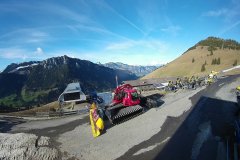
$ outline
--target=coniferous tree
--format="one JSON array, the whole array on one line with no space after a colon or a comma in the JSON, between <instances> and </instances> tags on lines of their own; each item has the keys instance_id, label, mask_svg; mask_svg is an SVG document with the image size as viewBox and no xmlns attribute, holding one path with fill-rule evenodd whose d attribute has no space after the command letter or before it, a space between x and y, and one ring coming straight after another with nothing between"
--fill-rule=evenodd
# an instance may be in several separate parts
<instances>
[{"instance_id":1,"label":"coniferous tree","mask_svg":"<svg viewBox=\"0 0 240 160\"><path fill-rule=\"evenodd\" d=\"M211 49L210 53L211 57L213 55L213 51Z\"/></svg>"},{"instance_id":2,"label":"coniferous tree","mask_svg":"<svg viewBox=\"0 0 240 160\"><path fill-rule=\"evenodd\" d=\"M237 59L236 59L233 64L233 66L236 66L237 64Z\"/></svg>"},{"instance_id":3,"label":"coniferous tree","mask_svg":"<svg viewBox=\"0 0 240 160\"><path fill-rule=\"evenodd\" d=\"M220 62L220 57L219 57L216 62L217 65L220 65L221 61Z\"/></svg>"},{"instance_id":4,"label":"coniferous tree","mask_svg":"<svg viewBox=\"0 0 240 160\"><path fill-rule=\"evenodd\" d=\"M215 65L216 63L216 59L214 59L216 58L212 59L212 63L210 64Z\"/></svg>"},{"instance_id":5,"label":"coniferous tree","mask_svg":"<svg viewBox=\"0 0 240 160\"><path fill-rule=\"evenodd\" d=\"M205 65L204 63L201 68L201 72L204 72L206 70Z\"/></svg>"}]
</instances>

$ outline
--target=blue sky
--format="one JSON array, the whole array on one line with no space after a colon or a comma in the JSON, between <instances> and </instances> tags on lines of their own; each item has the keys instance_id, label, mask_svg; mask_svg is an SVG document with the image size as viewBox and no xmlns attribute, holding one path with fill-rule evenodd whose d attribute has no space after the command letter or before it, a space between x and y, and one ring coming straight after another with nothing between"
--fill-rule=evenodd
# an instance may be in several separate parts
<instances>
[{"instance_id":1,"label":"blue sky","mask_svg":"<svg viewBox=\"0 0 240 160\"><path fill-rule=\"evenodd\" d=\"M9 63L18 63L33 60L41 60L55 56L69 55L69 56L101 63L112 62L121 62L136 65L151 65L167 63L180 55L189 48L201 40L211 36L215 36L223 38L234 39L240 42L240 0L138 0L55 0L50 1L44 0L39 1L31 0L0 0L0 70L3 70Z\"/></svg>"}]
</instances>

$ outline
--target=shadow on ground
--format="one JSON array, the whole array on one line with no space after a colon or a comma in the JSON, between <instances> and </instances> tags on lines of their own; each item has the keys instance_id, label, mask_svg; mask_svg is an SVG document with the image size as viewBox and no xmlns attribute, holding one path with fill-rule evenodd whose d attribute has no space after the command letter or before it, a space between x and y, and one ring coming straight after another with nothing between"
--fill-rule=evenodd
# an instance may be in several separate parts
<instances>
[{"instance_id":1,"label":"shadow on ground","mask_svg":"<svg viewBox=\"0 0 240 160\"><path fill-rule=\"evenodd\" d=\"M165 95L157 93L155 94L154 94L147 96L146 97L151 99L157 101L163 97Z\"/></svg>"},{"instance_id":2,"label":"shadow on ground","mask_svg":"<svg viewBox=\"0 0 240 160\"><path fill-rule=\"evenodd\" d=\"M135 146L130 149L122 156L117 159L134 159L138 160L145 159L177 160L181 159L188 160L194 159L195 160L201 159L208 160L217 159L219 155L220 157L224 156L225 152L225 143L227 139L230 143L234 134L234 124L238 110L237 104L233 102L227 101L206 97L201 97L194 107L184 113L179 117L167 117L167 119L161 128L160 132L154 135L149 139Z\"/></svg>"},{"instance_id":3,"label":"shadow on ground","mask_svg":"<svg viewBox=\"0 0 240 160\"><path fill-rule=\"evenodd\" d=\"M12 127L14 127L16 125L23 123L27 122L26 121L22 119L16 118L10 118L4 117L6 118L1 118L0 121L0 131L1 133L5 133L11 131Z\"/></svg>"},{"instance_id":4,"label":"shadow on ground","mask_svg":"<svg viewBox=\"0 0 240 160\"><path fill-rule=\"evenodd\" d=\"M165 95L161 94L154 94L152 95L146 96L147 101L146 106L148 108L156 108L161 107L162 104L164 104L164 102L161 98Z\"/></svg>"},{"instance_id":5,"label":"shadow on ground","mask_svg":"<svg viewBox=\"0 0 240 160\"><path fill-rule=\"evenodd\" d=\"M142 112L138 113L132 113L132 114L125 117L124 117L115 124L114 125L110 123L106 115L104 118L105 132L104 130L103 134L106 133L107 130L111 128L115 125L119 125L140 115L145 113L151 109L152 108L159 108L165 103L161 98L165 95L159 94L154 94L149 96L144 97L141 99L141 103L140 105L144 108ZM130 105L129 107L131 107Z\"/></svg>"}]
</instances>

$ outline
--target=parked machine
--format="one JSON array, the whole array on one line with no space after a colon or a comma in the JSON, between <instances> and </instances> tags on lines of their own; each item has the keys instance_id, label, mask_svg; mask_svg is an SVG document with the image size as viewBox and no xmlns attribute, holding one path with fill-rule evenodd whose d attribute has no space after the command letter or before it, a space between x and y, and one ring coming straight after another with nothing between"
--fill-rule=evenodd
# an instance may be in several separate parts
<instances>
[{"instance_id":1,"label":"parked machine","mask_svg":"<svg viewBox=\"0 0 240 160\"><path fill-rule=\"evenodd\" d=\"M209 73L209 78L216 80L217 78L217 74L219 74L219 72L213 71L211 71L210 75Z\"/></svg>"},{"instance_id":2,"label":"parked machine","mask_svg":"<svg viewBox=\"0 0 240 160\"><path fill-rule=\"evenodd\" d=\"M135 89L129 84L123 84L125 85L118 86L114 91L114 93L112 103L107 106L106 105L105 114L108 117L109 121L113 124L119 123L119 121L123 121L126 119L132 118L133 117L143 112L146 107L150 108L154 106L155 106L154 101L142 96L138 93L136 89Z\"/></svg>"},{"instance_id":3,"label":"parked machine","mask_svg":"<svg viewBox=\"0 0 240 160\"><path fill-rule=\"evenodd\" d=\"M236 87L236 93L238 105L240 106L240 86Z\"/></svg>"},{"instance_id":4,"label":"parked machine","mask_svg":"<svg viewBox=\"0 0 240 160\"><path fill-rule=\"evenodd\" d=\"M211 71L209 75L205 78L205 85L210 85L215 82L217 81L217 74L219 74L219 72L213 71Z\"/></svg>"}]
</instances>

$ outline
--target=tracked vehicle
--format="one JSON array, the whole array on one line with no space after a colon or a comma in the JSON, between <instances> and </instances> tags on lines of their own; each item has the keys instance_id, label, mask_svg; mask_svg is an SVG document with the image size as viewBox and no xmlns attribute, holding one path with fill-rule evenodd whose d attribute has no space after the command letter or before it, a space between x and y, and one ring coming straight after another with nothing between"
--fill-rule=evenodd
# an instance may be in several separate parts
<instances>
[{"instance_id":1,"label":"tracked vehicle","mask_svg":"<svg viewBox=\"0 0 240 160\"><path fill-rule=\"evenodd\" d=\"M154 103L154 101L141 96L142 95L138 94L137 90L132 87L132 86L128 84L125 84L118 87L114 90L114 94L113 98L112 103L107 106L106 105L105 114L109 120L112 124L117 124L124 121L132 118L142 113L145 109L145 108L149 108L153 107L157 105L157 103Z\"/></svg>"}]
</instances>

